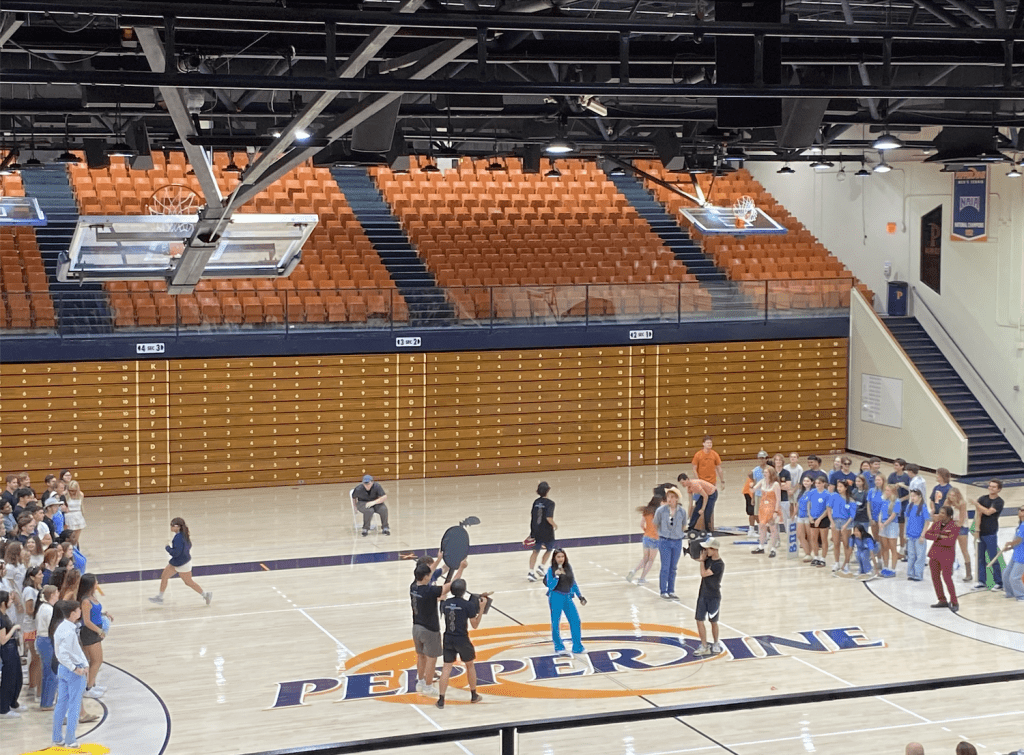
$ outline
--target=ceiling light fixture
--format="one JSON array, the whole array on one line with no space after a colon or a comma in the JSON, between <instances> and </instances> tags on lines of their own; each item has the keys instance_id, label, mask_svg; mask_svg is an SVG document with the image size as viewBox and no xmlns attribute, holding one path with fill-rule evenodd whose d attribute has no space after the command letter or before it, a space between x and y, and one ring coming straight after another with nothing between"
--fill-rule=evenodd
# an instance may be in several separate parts
<instances>
[{"instance_id":1,"label":"ceiling light fixture","mask_svg":"<svg viewBox=\"0 0 1024 755\"><path fill-rule=\"evenodd\" d=\"M834 163L824 160L819 160L811 163L810 167L819 172L824 171L834 166Z\"/></svg>"},{"instance_id":2,"label":"ceiling light fixture","mask_svg":"<svg viewBox=\"0 0 1024 755\"><path fill-rule=\"evenodd\" d=\"M545 178L555 178L553 179L561 178L562 174L555 166L552 166L550 170L545 173Z\"/></svg>"},{"instance_id":3,"label":"ceiling light fixture","mask_svg":"<svg viewBox=\"0 0 1024 755\"><path fill-rule=\"evenodd\" d=\"M1012 178L1016 178L1021 177L1022 173L1018 169L1017 165L1015 163L1011 168L1006 174L1006 176Z\"/></svg>"},{"instance_id":4,"label":"ceiling light fixture","mask_svg":"<svg viewBox=\"0 0 1024 755\"><path fill-rule=\"evenodd\" d=\"M485 170L490 173L505 172L505 167L501 163L495 160L487 166Z\"/></svg>"},{"instance_id":5,"label":"ceiling light fixture","mask_svg":"<svg viewBox=\"0 0 1024 755\"><path fill-rule=\"evenodd\" d=\"M111 157L115 157L130 158L136 156L136 151L124 141L118 141L106 150L106 154Z\"/></svg>"},{"instance_id":6,"label":"ceiling light fixture","mask_svg":"<svg viewBox=\"0 0 1024 755\"><path fill-rule=\"evenodd\" d=\"M861 167L854 175L859 178L870 177L871 172L866 169L862 163Z\"/></svg>"},{"instance_id":7,"label":"ceiling light fixture","mask_svg":"<svg viewBox=\"0 0 1024 755\"><path fill-rule=\"evenodd\" d=\"M557 138L546 144L545 151L549 154L566 154L574 152L576 149L576 145L572 142L563 138Z\"/></svg>"},{"instance_id":8,"label":"ceiling light fixture","mask_svg":"<svg viewBox=\"0 0 1024 755\"><path fill-rule=\"evenodd\" d=\"M900 139L886 132L872 143L873 150L886 150L902 148L904 145Z\"/></svg>"},{"instance_id":9,"label":"ceiling light fixture","mask_svg":"<svg viewBox=\"0 0 1024 755\"><path fill-rule=\"evenodd\" d=\"M873 167L873 172L878 173L887 173L892 170L892 166L887 163L883 158L880 162Z\"/></svg>"},{"instance_id":10,"label":"ceiling light fixture","mask_svg":"<svg viewBox=\"0 0 1024 755\"><path fill-rule=\"evenodd\" d=\"M69 119L70 115L65 115L65 128L64 151L54 159L54 163L59 164L77 164L81 162L80 158L70 150Z\"/></svg>"},{"instance_id":11,"label":"ceiling light fixture","mask_svg":"<svg viewBox=\"0 0 1024 755\"><path fill-rule=\"evenodd\" d=\"M609 176L622 176L626 175L626 171L620 166L614 166L609 172Z\"/></svg>"},{"instance_id":12,"label":"ceiling light fixture","mask_svg":"<svg viewBox=\"0 0 1024 755\"><path fill-rule=\"evenodd\" d=\"M777 172L778 174L787 175L791 175L797 172L792 168L787 163L781 168Z\"/></svg>"},{"instance_id":13,"label":"ceiling light fixture","mask_svg":"<svg viewBox=\"0 0 1024 755\"><path fill-rule=\"evenodd\" d=\"M244 171L235 163L234 154L233 150L228 152L229 158L229 164L222 170L226 173L233 173L240 174Z\"/></svg>"},{"instance_id":14,"label":"ceiling light fixture","mask_svg":"<svg viewBox=\"0 0 1024 755\"><path fill-rule=\"evenodd\" d=\"M299 127L295 132L295 139L299 141L303 141L307 140L311 137L311 133L308 129Z\"/></svg>"}]
</instances>

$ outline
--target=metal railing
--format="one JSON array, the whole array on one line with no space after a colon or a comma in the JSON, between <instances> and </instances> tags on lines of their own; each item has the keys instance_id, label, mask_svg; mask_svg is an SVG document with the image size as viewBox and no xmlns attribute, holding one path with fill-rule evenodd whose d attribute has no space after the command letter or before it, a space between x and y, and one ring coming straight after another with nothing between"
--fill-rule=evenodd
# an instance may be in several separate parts
<instances>
[{"instance_id":1,"label":"metal railing","mask_svg":"<svg viewBox=\"0 0 1024 755\"><path fill-rule=\"evenodd\" d=\"M267 751L257 755L340 755L498 737L500 755L514 755L517 751L518 738L524 734L618 724L717 713L743 713L755 709L843 701L862 698L941 690L948 696L953 689L987 684L1024 681L1024 669L1002 672L845 688L651 708L607 712L577 716L512 722L410 734L349 742Z\"/></svg>"},{"instance_id":2,"label":"metal railing","mask_svg":"<svg viewBox=\"0 0 1024 755\"><path fill-rule=\"evenodd\" d=\"M47 331L66 337L145 332L172 333L258 331L284 333L326 329L490 328L516 326L596 326L621 323L680 324L699 321L766 320L848 313L851 279L829 279L648 283L588 283L535 286L472 286L397 290L393 288L314 289L236 288L225 282L187 296L175 296L141 287L137 290L36 293L3 293L4 319L0 324L6 335Z\"/></svg>"}]
</instances>

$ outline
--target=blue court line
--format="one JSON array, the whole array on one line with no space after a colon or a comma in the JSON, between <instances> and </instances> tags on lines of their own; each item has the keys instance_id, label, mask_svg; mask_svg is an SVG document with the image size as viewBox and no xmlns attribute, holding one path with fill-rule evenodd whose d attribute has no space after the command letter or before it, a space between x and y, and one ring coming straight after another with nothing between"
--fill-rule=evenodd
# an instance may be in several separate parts
<instances>
[{"instance_id":1,"label":"blue court line","mask_svg":"<svg viewBox=\"0 0 1024 755\"><path fill-rule=\"evenodd\" d=\"M401 556L436 554L436 549L414 549L405 551L390 551L243 562L196 567L192 572L195 577L214 575L239 574L258 572L378 563L403 560ZM559 539L556 543L557 547L572 548L637 543L642 541L642 533ZM106 584L157 580L161 577L162 568L104 573L97 574L99 581ZM521 542L475 545L471 547L471 554L492 554L514 552L528 552Z\"/></svg>"}]
</instances>

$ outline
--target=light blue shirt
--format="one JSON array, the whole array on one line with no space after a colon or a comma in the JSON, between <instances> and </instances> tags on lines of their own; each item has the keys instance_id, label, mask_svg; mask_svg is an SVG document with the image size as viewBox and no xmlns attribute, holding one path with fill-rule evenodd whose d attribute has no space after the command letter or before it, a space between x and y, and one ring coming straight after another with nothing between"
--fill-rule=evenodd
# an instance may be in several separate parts
<instances>
[{"instance_id":1,"label":"light blue shirt","mask_svg":"<svg viewBox=\"0 0 1024 755\"><path fill-rule=\"evenodd\" d=\"M653 523L657 527L660 538L674 540L682 540L684 532L684 525L687 519L687 511L682 505L677 506L674 516L668 504L662 504L655 513Z\"/></svg>"},{"instance_id":2,"label":"light blue shirt","mask_svg":"<svg viewBox=\"0 0 1024 755\"><path fill-rule=\"evenodd\" d=\"M1013 550L1013 561L1016 563L1024 564L1024 522L1016 529L1015 538L1021 538L1021 543L1016 546Z\"/></svg>"}]
</instances>

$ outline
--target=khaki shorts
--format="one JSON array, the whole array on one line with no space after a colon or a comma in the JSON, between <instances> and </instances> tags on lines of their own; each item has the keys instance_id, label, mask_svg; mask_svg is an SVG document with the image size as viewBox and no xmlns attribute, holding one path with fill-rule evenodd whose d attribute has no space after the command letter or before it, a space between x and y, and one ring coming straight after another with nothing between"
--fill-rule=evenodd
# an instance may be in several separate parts
<instances>
[{"instance_id":1,"label":"khaki shorts","mask_svg":"<svg viewBox=\"0 0 1024 755\"><path fill-rule=\"evenodd\" d=\"M414 624L412 632L415 650L417 654L435 658L442 656L442 651L441 632L432 630L418 624Z\"/></svg>"}]
</instances>

